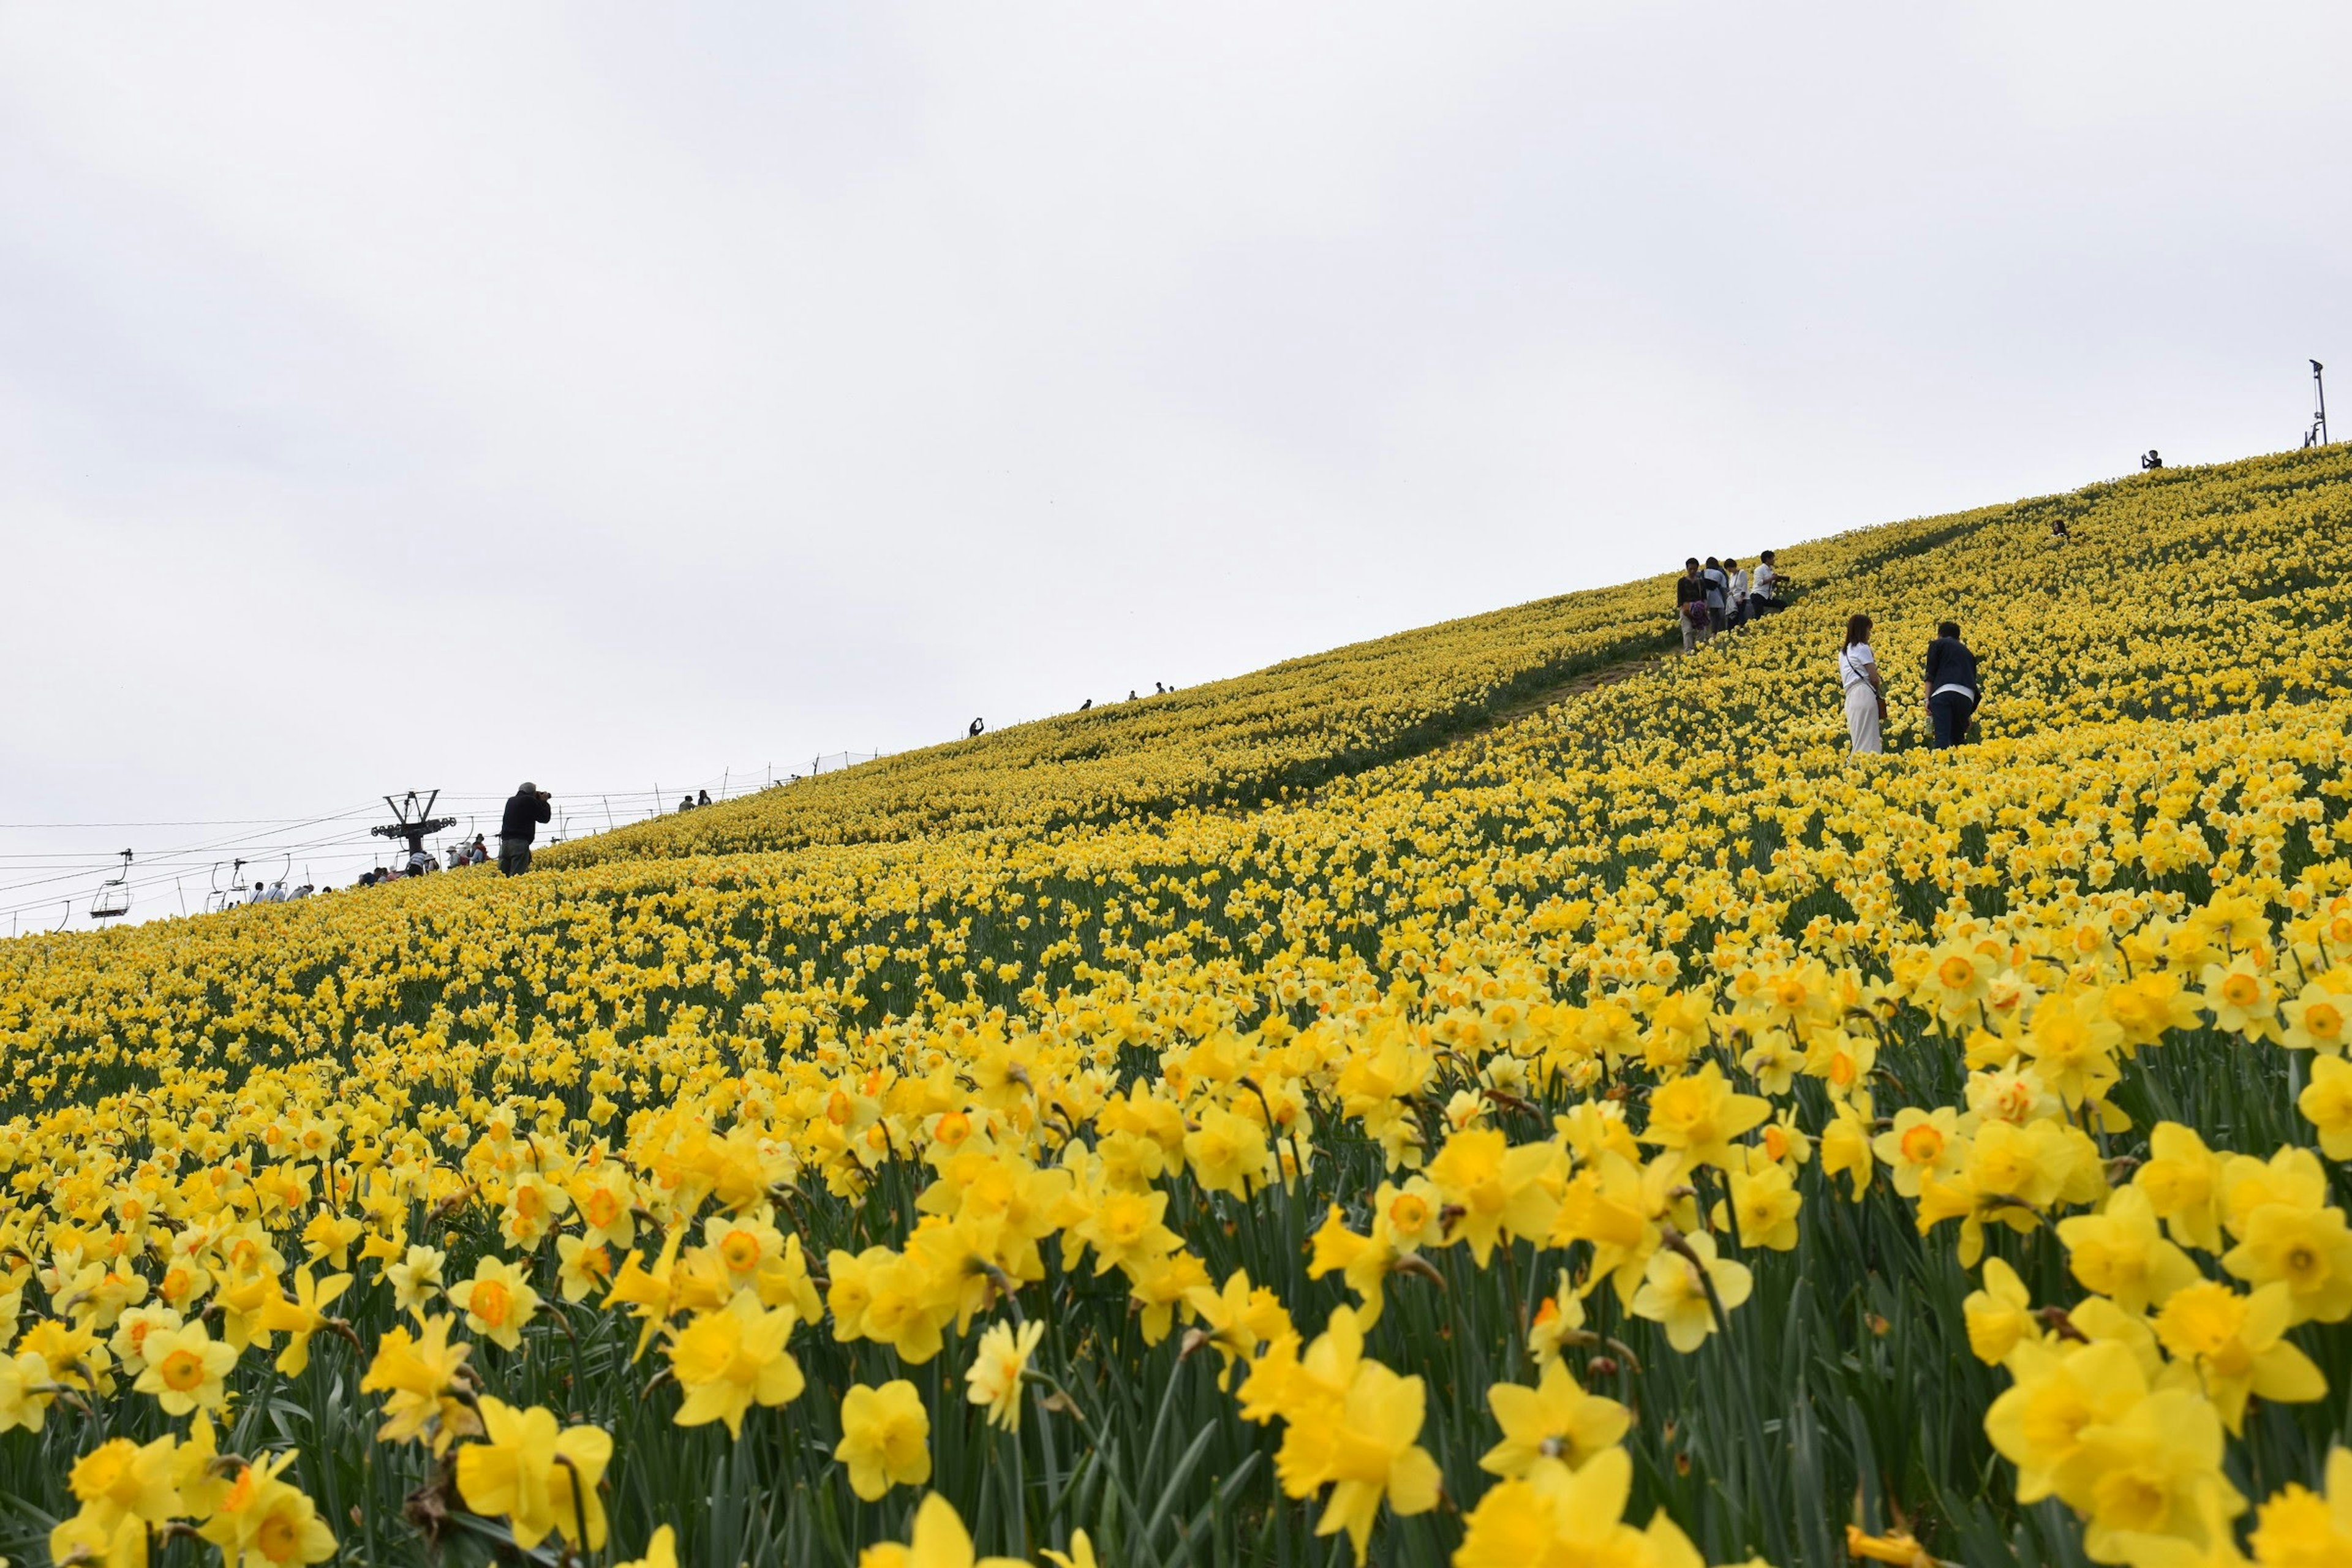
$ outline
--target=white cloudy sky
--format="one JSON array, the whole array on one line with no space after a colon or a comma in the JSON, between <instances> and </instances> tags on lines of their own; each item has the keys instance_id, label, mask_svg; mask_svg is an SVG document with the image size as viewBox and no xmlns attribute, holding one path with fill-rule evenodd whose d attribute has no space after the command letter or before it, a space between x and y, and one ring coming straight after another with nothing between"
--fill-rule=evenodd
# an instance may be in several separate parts
<instances>
[{"instance_id":1,"label":"white cloudy sky","mask_svg":"<svg viewBox=\"0 0 2352 1568\"><path fill-rule=\"evenodd\" d=\"M1189 683L1402 626L1867 522L2060 488L2124 471L2147 445L2187 462L2296 445L2310 408L2306 355L2342 357L2352 420L2347 13L2342 7L1266 5L21 5L0 9L0 588L11 658L0 692L0 819L10 825L323 816L415 783L488 798L526 774L567 794L698 784L848 747L896 749L1167 681ZM0 908L88 892L45 854L205 845L239 828L10 828L1 833ZM260 826L249 843L310 843L321 831Z\"/></svg>"}]
</instances>

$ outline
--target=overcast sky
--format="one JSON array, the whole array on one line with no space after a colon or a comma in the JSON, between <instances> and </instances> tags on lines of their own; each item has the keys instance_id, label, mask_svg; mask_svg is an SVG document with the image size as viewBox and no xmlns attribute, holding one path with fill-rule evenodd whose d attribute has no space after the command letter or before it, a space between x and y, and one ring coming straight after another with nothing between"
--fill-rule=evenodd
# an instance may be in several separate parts
<instances>
[{"instance_id":1,"label":"overcast sky","mask_svg":"<svg viewBox=\"0 0 2352 1568\"><path fill-rule=\"evenodd\" d=\"M525 774L560 792L672 789L848 748L894 750L1169 681L1188 684L1404 626L1867 523L2053 489L2126 471L2150 444L2181 463L2296 446L2311 409L2306 356L2339 357L2352 421L2345 7L2056 6L782 5L17 5L0 8L0 584L10 660L0 695L0 819L9 824L322 816L414 784L491 797ZM194 846L234 828L10 829L5 853ZM88 892L71 878L0 895L0 907Z\"/></svg>"}]
</instances>

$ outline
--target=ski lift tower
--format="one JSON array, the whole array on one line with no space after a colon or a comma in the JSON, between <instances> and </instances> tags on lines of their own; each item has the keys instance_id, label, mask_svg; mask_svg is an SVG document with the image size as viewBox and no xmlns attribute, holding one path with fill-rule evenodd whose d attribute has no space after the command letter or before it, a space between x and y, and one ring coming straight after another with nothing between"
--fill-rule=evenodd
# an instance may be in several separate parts
<instances>
[{"instance_id":1,"label":"ski lift tower","mask_svg":"<svg viewBox=\"0 0 2352 1568\"><path fill-rule=\"evenodd\" d=\"M424 840L426 836L445 830L456 823L455 816L435 817L430 815L437 798L437 789L427 792L422 805L418 805L418 792L411 789L404 799L396 801L390 795L383 797L395 816L395 822L373 826L370 830L373 835L404 840L412 858L424 855Z\"/></svg>"}]
</instances>

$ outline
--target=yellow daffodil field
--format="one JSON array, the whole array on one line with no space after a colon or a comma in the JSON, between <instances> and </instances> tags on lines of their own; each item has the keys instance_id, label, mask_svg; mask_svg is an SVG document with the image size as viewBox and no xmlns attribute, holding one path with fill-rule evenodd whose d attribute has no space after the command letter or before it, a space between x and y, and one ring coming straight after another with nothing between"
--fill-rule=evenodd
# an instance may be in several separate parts
<instances>
[{"instance_id":1,"label":"yellow daffodil field","mask_svg":"<svg viewBox=\"0 0 2352 1568\"><path fill-rule=\"evenodd\" d=\"M518 879L484 868L310 900L0 948L0 1552L18 1563L851 1565L1454 1564L1454 1568L2352 1563L2352 452L2334 447L2135 479L1781 549L1788 609L1678 654L1667 579L1559 598L880 763L554 849ZM1960 620L1988 687L1971 745L1926 750L1920 653L1944 617ZM1876 616L1892 755L1848 755L1834 658L1849 613Z\"/></svg>"}]
</instances>

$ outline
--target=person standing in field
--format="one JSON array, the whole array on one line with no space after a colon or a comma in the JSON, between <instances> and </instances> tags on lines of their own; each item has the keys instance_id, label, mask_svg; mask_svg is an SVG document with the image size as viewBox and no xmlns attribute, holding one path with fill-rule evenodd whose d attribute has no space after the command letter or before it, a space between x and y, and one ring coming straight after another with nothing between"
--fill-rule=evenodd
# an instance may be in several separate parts
<instances>
[{"instance_id":1,"label":"person standing in field","mask_svg":"<svg viewBox=\"0 0 2352 1568\"><path fill-rule=\"evenodd\" d=\"M1698 558L1687 558L1685 573L1675 582L1675 608L1685 652L1689 653L1712 632L1706 598L1706 587Z\"/></svg>"},{"instance_id":2,"label":"person standing in field","mask_svg":"<svg viewBox=\"0 0 2352 1568\"><path fill-rule=\"evenodd\" d=\"M1709 557L1706 563L1702 576L1711 632L1720 632L1726 627L1729 579L1722 564L1717 558Z\"/></svg>"},{"instance_id":3,"label":"person standing in field","mask_svg":"<svg viewBox=\"0 0 2352 1568\"><path fill-rule=\"evenodd\" d=\"M1885 706L1879 672L1868 640L1874 625L1868 615L1857 614L1851 617L1838 662L1853 753L1873 754L1882 753Z\"/></svg>"},{"instance_id":4,"label":"person standing in field","mask_svg":"<svg viewBox=\"0 0 2352 1568\"><path fill-rule=\"evenodd\" d=\"M1929 643L1926 655L1924 688L1935 748L1943 749L1960 745L1981 696L1975 656L1962 641L1958 623L1948 620L1939 624L1937 637Z\"/></svg>"},{"instance_id":5,"label":"person standing in field","mask_svg":"<svg viewBox=\"0 0 2352 1568\"><path fill-rule=\"evenodd\" d=\"M549 792L539 790L534 784L526 780L505 805L501 820L499 864L502 873L510 877L527 872L531 858L531 846L537 825L549 822L552 816Z\"/></svg>"},{"instance_id":6,"label":"person standing in field","mask_svg":"<svg viewBox=\"0 0 2352 1568\"><path fill-rule=\"evenodd\" d=\"M1748 604L1751 589L1751 578L1748 570L1740 567L1736 558L1726 556L1724 565L1728 576L1727 624L1733 626L1743 625L1748 617Z\"/></svg>"},{"instance_id":7,"label":"person standing in field","mask_svg":"<svg viewBox=\"0 0 2352 1568\"><path fill-rule=\"evenodd\" d=\"M1773 551L1767 550L1761 552L1757 565L1751 573L1748 606L1751 617L1759 617L1778 609L1778 576Z\"/></svg>"}]
</instances>

